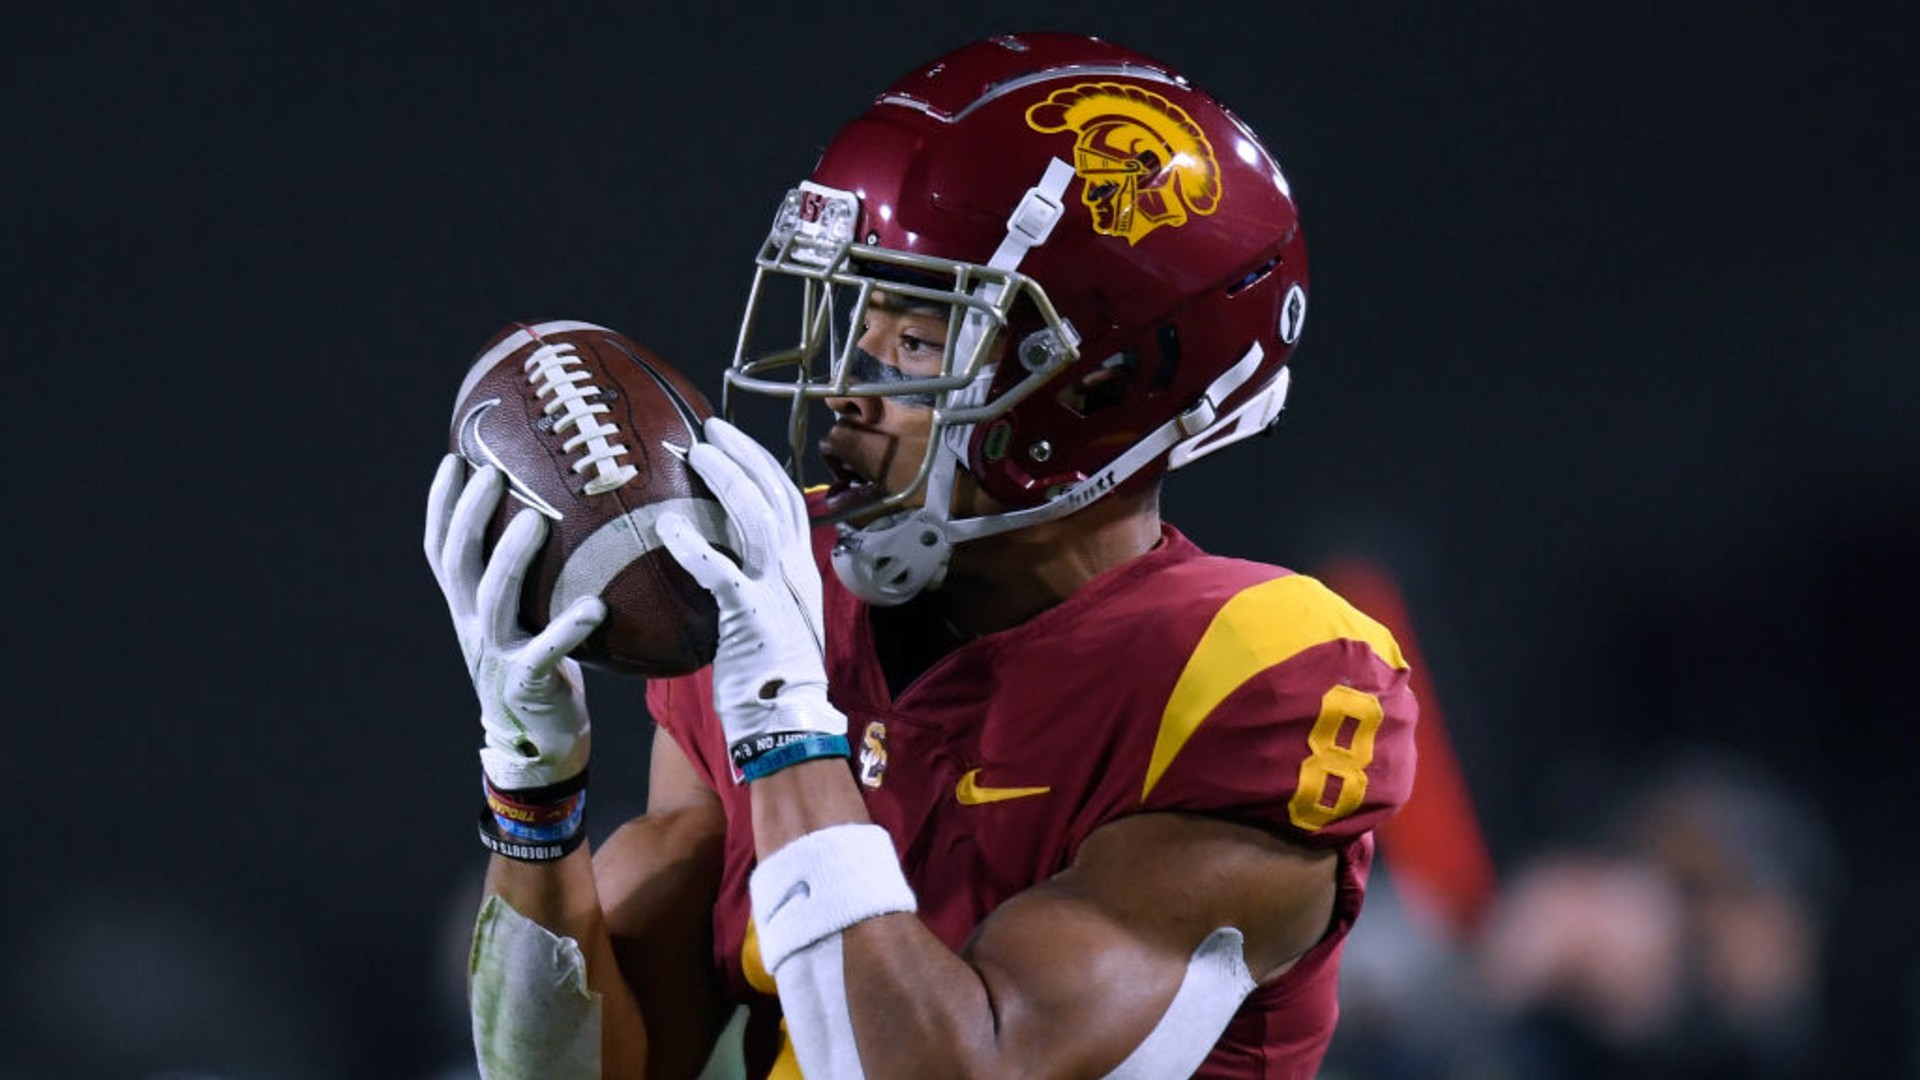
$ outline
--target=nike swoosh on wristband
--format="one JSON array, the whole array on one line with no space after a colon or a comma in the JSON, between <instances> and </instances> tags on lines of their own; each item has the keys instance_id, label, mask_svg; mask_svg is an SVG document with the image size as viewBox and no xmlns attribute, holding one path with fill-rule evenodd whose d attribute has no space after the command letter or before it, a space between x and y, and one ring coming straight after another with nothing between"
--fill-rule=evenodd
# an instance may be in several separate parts
<instances>
[{"instance_id":1,"label":"nike swoosh on wristband","mask_svg":"<svg viewBox=\"0 0 1920 1080\"><path fill-rule=\"evenodd\" d=\"M1052 789L1048 786L1010 787L1001 788L980 786L975 780L981 769L975 768L964 774L958 782L955 792L958 802L964 805L979 805L1045 794Z\"/></svg>"}]
</instances>

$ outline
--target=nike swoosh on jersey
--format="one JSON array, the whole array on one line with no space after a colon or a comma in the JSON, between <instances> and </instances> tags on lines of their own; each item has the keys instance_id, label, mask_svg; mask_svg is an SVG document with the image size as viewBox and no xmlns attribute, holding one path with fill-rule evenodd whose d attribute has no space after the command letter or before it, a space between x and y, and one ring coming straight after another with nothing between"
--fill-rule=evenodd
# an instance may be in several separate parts
<instances>
[{"instance_id":1,"label":"nike swoosh on jersey","mask_svg":"<svg viewBox=\"0 0 1920 1080\"><path fill-rule=\"evenodd\" d=\"M963 805L979 805L1040 795L1051 791L1050 786L1006 787L1002 788L981 786L975 781L980 769L976 768L964 773L956 787L956 798Z\"/></svg>"}]
</instances>

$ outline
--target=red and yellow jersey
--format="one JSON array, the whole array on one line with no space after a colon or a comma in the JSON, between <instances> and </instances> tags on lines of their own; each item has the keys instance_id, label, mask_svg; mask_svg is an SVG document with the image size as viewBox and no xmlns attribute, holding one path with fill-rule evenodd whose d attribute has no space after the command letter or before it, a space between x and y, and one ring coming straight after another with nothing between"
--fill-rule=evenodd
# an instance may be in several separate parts
<instances>
[{"instance_id":1,"label":"red and yellow jersey","mask_svg":"<svg viewBox=\"0 0 1920 1080\"><path fill-rule=\"evenodd\" d=\"M1198 1075L1206 1077L1311 1076L1323 1055L1336 1018L1336 967L1343 941L1360 909L1372 852L1370 832L1407 798L1413 777L1415 706L1402 656L1390 633L1311 578L1262 564L1207 555L1169 526L1159 547L1093 580L1063 602L1019 626L963 644L893 696L880 667L867 608L823 565L830 696L848 716L857 772L871 817L890 832L927 927L957 952L978 924L1007 898L1067 868L1084 838L1105 823L1134 812L1187 811L1257 823L1340 854L1335 915L1327 937L1283 976L1249 996ZM778 1003L752 937L747 883L754 861L747 786L733 784L706 674L652 683L649 706L722 798L730 822L722 887L714 918L717 959L729 989L750 1007L747 1058L751 1076L798 1076L780 1045Z\"/></svg>"}]
</instances>

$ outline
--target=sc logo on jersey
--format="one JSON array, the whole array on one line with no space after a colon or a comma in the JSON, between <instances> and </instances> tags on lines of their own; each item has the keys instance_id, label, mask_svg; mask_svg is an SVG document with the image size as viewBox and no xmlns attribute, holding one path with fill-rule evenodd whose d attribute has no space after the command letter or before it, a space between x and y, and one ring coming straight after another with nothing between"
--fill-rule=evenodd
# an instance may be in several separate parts
<instances>
[{"instance_id":1,"label":"sc logo on jersey","mask_svg":"<svg viewBox=\"0 0 1920 1080\"><path fill-rule=\"evenodd\" d=\"M1071 131L1076 134L1074 168L1083 181L1082 200L1092 213L1096 233L1127 238L1130 247L1159 226L1181 227L1194 215L1211 215L1218 206L1223 190L1218 162L1205 134L1182 108L1158 94L1128 83L1083 83L1057 91L1027 110L1026 119L1031 128L1044 133Z\"/></svg>"},{"instance_id":2,"label":"sc logo on jersey","mask_svg":"<svg viewBox=\"0 0 1920 1080\"><path fill-rule=\"evenodd\" d=\"M877 789L884 783L888 765L887 730L885 723L880 720L872 720L866 727L859 756L859 780L866 788Z\"/></svg>"}]
</instances>

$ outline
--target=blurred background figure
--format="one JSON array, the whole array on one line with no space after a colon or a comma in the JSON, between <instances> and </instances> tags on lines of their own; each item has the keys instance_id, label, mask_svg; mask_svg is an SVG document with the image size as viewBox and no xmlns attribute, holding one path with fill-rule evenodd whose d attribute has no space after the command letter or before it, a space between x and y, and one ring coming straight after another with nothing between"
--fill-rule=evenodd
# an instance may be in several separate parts
<instances>
[{"instance_id":1,"label":"blurred background figure","mask_svg":"<svg viewBox=\"0 0 1920 1080\"><path fill-rule=\"evenodd\" d=\"M1508 1073L1523 1076L1793 1077L1819 1074L1822 939L1839 866L1825 822L1794 793L1740 759L1697 752L1629 798L1600 842L1549 849L1521 867L1508 883L1480 942L1478 970Z\"/></svg>"},{"instance_id":2,"label":"blurred background figure","mask_svg":"<svg viewBox=\"0 0 1920 1080\"><path fill-rule=\"evenodd\" d=\"M1387 623L1412 663L1422 709L1419 774L1406 808L1383 829L1367 909L1348 947L1342 986L1342 1024L1327 1062L1327 1077L1390 1080L1442 1077L1792 1077L1816 1075L1832 1056L1822 1052L1828 915L1841 880L1834 824L1815 807L1814 793L1785 787L1751 755L1703 741L1660 751L1665 769L1641 769L1642 758L1560 753L1558 808L1529 815L1526 845L1496 868L1445 709L1399 584L1382 566L1358 555L1341 555L1317 567L1316 574ZM1465 749L1486 733L1475 721L1456 729Z\"/></svg>"},{"instance_id":3,"label":"blurred background figure","mask_svg":"<svg viewBox=\"0 0 1920 1080\"><path fill-rule=\"evenodd\" d=\"M1408 875L1388 846L1344 965L1342 1023L1324 1074L1330 1080L1414 1080L1418 1078L1784 1078L1826 1075L1821 1005L1827 961L1824 945L1841 869L1829 824L1802 796L1741 757L1701 751L1683 755L1674 767L1637 788L1623 781L1618 805L1596 809L1590 834L1549 843L1504 874L1482 921L1474 925L1437 919L1423 889L1401 883Z\"/></svg>"}]
</instances>

